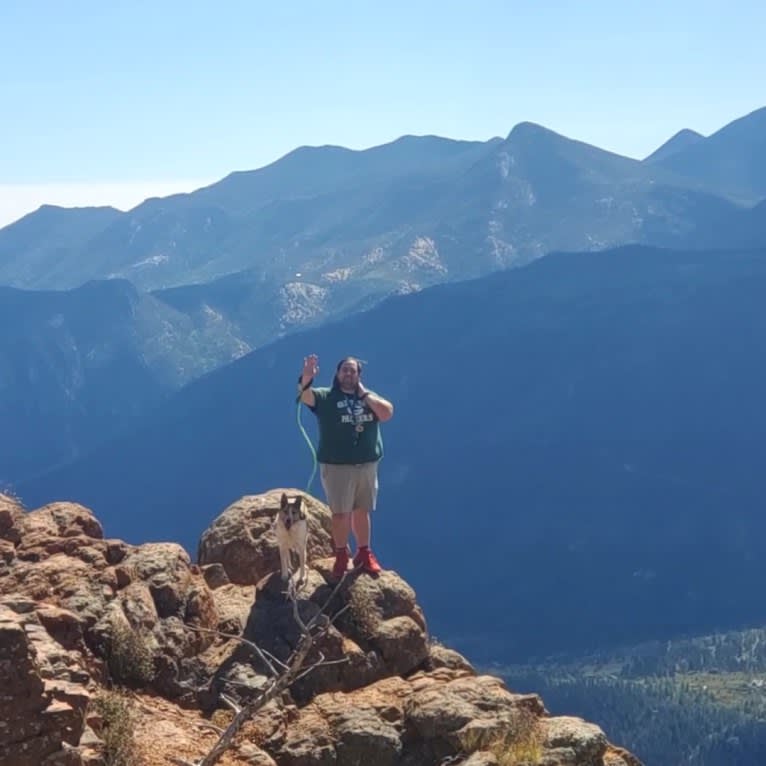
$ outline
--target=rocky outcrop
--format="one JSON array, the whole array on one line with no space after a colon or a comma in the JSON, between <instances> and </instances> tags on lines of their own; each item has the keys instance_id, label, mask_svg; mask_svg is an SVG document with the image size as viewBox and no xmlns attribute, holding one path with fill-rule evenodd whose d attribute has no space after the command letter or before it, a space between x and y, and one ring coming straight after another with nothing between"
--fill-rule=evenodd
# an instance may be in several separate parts
<instances>
[{"instance_id":1,"label":"rocky outcrop","mask_svg":"<svg viewBox=\"0 0 766 766\"><path fill-rule=\"evenodd\" d=\"M85 715L91 695L84 683L89 679L77 652L68 650L52 636L51 630L72 625L71 615L48 610L45 621L35 610L35 602L19 598L0 602L0 674L3 680L0 696L0 763L18 766L39 766L43 764L88 763L95 754L79 747L86 729Z\"/></svg>"},{"instance_id":2,"label":"rocky outcrop","mask_svg":"<svg viewBox=\"0 0 766 766\"><path fill-rule=\"evenodd\" d=\"M245 496L225 509L202 535L198 547L198 562L214 587L225 577L228 582L243 585L255 585L266 575L279 567L279 557L271 527L280 506L281 490L253 496ZM332 554L330 515L323 504L309 495L301 493L304 497L304 507L307 511L309 528L308 557L311 561Z\"/></svg>"},{"instance_id":3,"label":"rocky outcrop","mask_svg":"<svg viewBox=\"0 0 766 766\"><path fill-rule=\"evenodd\" d=\"M216 519L200 540L200 564L196 566L179 546L167 542L135 546L104 538L100 523L86 507L62 502L27 512L11 499L0 496L0 669L8 682L0 693L0 766L95 766L105 763L109 726L95 701L109 684L132 690L134 762L151 766L181 757L194 761L210 748L224 712L221 694L245 704L264 687L270 669L250 648L255 643L274 666L288 659L300 636L293 609L306 621L322 611L328 615L327 629L305 663L315 667L250 720L221 763L296 766L370 764L376 766L464 765L641 766L632 755L611 745L599 727L576 718L550 716L538 695L512 693L499 678L478 673L464 656L431 640L413 589L396 573L388 570L376 577L351 573L337 589L330 579L330 510L306 496L312 540L309 550L309 577L292 602L281 579L271 523L282 489L235 502Z\"/></svg>"}]
</instances>

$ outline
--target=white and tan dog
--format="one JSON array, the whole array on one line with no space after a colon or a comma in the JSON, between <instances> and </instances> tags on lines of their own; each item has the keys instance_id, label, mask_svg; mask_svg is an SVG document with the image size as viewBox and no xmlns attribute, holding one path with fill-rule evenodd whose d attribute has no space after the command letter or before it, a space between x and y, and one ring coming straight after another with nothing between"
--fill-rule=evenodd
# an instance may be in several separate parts
<instances>
[{"instance_id":1,"label":"white and tan dog","mask_svg":"<svg viewBox=\"0 0 766 766\"><path fill-rule=\"evenodd\" d=\"M287 581L290 576L290 550L295 551L299 560L298 580L297 585L303 584L306 580L306 556L308 536L308 526L307 517L302 505L303 497L299 495L288 497L284 492L281 498L280 507L274 523L275 534L279 549L282 581Z\"/></svg>"}]
</instances>

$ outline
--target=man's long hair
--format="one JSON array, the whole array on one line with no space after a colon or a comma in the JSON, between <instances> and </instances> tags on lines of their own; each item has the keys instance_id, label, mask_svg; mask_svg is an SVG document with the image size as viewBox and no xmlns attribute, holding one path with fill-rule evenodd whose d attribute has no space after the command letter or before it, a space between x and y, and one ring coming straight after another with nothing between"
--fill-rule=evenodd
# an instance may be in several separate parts
<instances>
[{"instance_id":1,"label":"man's long hair","mask_svg":"<svg viewBox=\"0 0 766 766\"><path fill-rule=\"evenodd\" d=\"M336 366L336 370L333 378L332 389L338 390L340 386L338 379L338 374L343 364L347 362L353 362L356 364L358 373L361 378L363 364L361 360L352 356L347 356L340 360Z\"/></svg>"}]
</instances>

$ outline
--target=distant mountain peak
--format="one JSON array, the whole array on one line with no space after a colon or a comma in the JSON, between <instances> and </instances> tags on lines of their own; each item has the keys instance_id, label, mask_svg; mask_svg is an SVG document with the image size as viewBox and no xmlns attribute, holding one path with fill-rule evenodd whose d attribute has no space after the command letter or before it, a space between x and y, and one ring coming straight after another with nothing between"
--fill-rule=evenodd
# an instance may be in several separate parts
<instances>
[{"instance_id":1,"label":"distant mountain peak","mask_svg":"<svg viewBox=\"0 0 766 766\"><path fill-rule=\"evenodd\" d=\"M726 197L740 204L751 205L766 198L766 107L762 107L729 123L702 140L698 139L670 153L664 152L660 158L652 157L653 163L694 181L717 194L723 193Z\"/></svg>"},{"instance_id":2,"label":"distant mountain peak","mask_svg":"<svg viewBox=\"0 0 766 766\"><path fill-rule=\"evenodd\" d=\"M505 141L506 145L515 146L534 153L544 152L554 147L565 148L569 152L573 151L577 153L585 152L590 155L606 156L610 155L625 160L623 156L600 148L585 141L569 137L534 122L524 121L514 126Z\"/></svg>"},{"instance_id":3,"label":"distant mountain peak","mask_svg":"<svg viewBox=\"0 0 766 766\"><path fill-rule=\"evenodd\" d=\"M330 144L324 144L320 145L304 145L297 147L286 154L274 162L278 162L288 157L296 157L301 158L309 155L322 154L334 154L338 155L351 153L353 150L338 145Z\"/></svg>"},{"instance_id":4,"label":"distant mountain peak","mask_svg":"<svg viewBox=\"0 0 766 766\"><path fill-rule=\"evenodd\" d=\"M578 167L592 170L597 167L600 174L606 173L612 180L617 181L627 171L633 172L637 161L598 147L585 141L569 137L534 122L524 121L514 126L504 143L503 150L513 154L518 159L524 156L529 164L526 168L536 167L548 178L560 173L568 174L571 168ZM555 183L560 184L564 178L560 176Z\"/></svg>"},{"instance_id":5,"label":"distant mountain peak","mask_svg":"<svg viewBox=\"0 0 766 766\"><path fill-rule=\"evenodd\" d=\"M339 158L372 157L378 154L392 154L405 150L413 152L419 151L426 147L436 148L441 147L445 148L476 145L484 142L448 138L434 134L404 134L391 141L357 149L332 144L314 145L303 145L292 150L271 164L273 166L286 161L331 161ZM488 139L487 144L501 139L496 138Z\"/></svg>"},{"instance_id":6,"label":"distant mountain peak","mask_svg":"<svg viewBox=\"0 0 766 766\"><path fill-rule=\"evenodd\" d=\"M652 153L643 160L649 163L662 160L700 141L705 140L705 136L691 129L683 129L679 131Z\"/></svg>"},{"instance_id":7,"label":"distant mountain peak","mask_svg":"<svg viewBox=\"0 0 766 766\"><path fill-rule=\"evenodd\" d=\"M111 206L105 205L78 205L66 206L44 203L35 210L27 214L13 223L17 223L34 215L37 221L47 221L68 218L72 211L95 211L95 214L105 211L119 215L121 211Z\"/></svg>"},{"instance_id":8,"label":"distant mountain peak","mask_svg":"<svg viewBox=\"0 0 766 766\"><path fill-rule=\"evenodd\" d=\"M538 137L551 137L564 138L563 136L537 123L529 121L522 121L514 126L508 135L506 140L511 141L515 139L526 139Z\"/></svg>"}]
</instances>

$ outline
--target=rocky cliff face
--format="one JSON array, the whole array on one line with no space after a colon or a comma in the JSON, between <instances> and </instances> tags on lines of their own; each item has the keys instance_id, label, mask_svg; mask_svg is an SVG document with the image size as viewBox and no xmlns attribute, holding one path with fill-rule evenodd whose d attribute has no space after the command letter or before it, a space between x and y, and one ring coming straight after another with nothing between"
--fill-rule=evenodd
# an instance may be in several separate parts
<instances>
[{"instance_id":1,"label":"rocky cliff face","mask_svg":"<svg viewBox=\"0 0 766 766\"><path fill-rule=\"evenodd\" d=\"M222 699L245 706L268 682L263 656L276 666L286 661L299 636L293 609L306 621L334 598L334 619L312 651L305 666L317 666L247 722L219 763L291 766L421 764L589 766L641 766L634 756L611 744L599 727L576 718L550 716L538 695L513 693L498 678L478 673L464 657L430 639L425 618L409 585L394 572L348 577L337 591L327 582L332 560L327 506L306 495L310 526L309 577L293 601L285 595L271 523L282 492L277 490L258 496L245 496L225 510L201 537L198 565L175 543L149 543L137 547L106 538L92 511L73 503L58 503L28 511L12 498L0 494L0 672L4 680L0 695L0 766L96 766L198 762L211 747L231 716ZM250 644L264 652L259 659Z\"/></svg>"}]
</instances>

